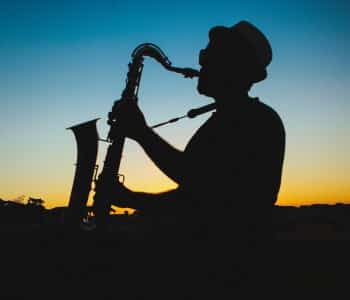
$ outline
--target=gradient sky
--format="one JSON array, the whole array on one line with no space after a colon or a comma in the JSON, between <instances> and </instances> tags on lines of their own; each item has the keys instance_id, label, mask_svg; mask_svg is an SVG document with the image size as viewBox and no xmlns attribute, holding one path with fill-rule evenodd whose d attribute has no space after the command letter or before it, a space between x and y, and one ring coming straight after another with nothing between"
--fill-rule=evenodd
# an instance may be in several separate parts
<instances>
[{"instance_id":1,"label":"gradient sky","mask_svg":"<svg viewBox=\"0 0 350 300\"><path fill-rule=\"evenodd\" d=\"M182 1L86 1L0 1L0 91L1 149L0 198L11 200L21 195L44 198L47 207L67 205L75 169L76 147L73 134L64 128L99 117L98 128L101 137L105 137L108 129L105 118L115 99L119 98L124 86L128 64L132 50L141 43L152 42L159 46L176 66L198 68L197 56L200 49L206 46L208 30L215 25L230 26L244 19L252 22L263 31L270 40L273 48L273 60L268 69L269 78L253 87L250 93L278 111L284 122L287 134L286 154L278 205L296 205L318 203L350 202L350 156L350 106L348 96L350 83L349 62L350 5L348 1ZM146 58L139 96L139 103L150 125L184 114L192 108L210 103L211 99L196 94L196 82L167 71L152 59ZM126 176L126 185L132 189L155 192L162 191L177 186L154 166L136 143L127 140L120 172ZM185 119L175 124L157 129L158 133L178 148L183 149L193 133L208 118L208 114L191 120ZM102 165L106 146L100 142L98 162Z\"/></svg>"}]
</instances>

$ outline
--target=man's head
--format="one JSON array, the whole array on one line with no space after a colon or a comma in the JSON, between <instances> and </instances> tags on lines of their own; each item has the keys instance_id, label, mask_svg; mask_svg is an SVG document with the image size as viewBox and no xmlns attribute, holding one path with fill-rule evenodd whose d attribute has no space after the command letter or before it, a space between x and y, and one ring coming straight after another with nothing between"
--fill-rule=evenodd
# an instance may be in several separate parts
<instances>
[{"instance_id":1,"label":"man's head","mask_svg":"<svg viewBox=\"0 0 350 300\"><path fill-rule=\"evenodd\" d=\"M231 27L217 26L210 29L209 34L209 42L206 48L200 51L199 62L201 66L200 75L197 88L199 93L216 98L236 93L248 92L252 84L263 80L267 77L266 69L272 58L272 51L269 42L262 32L249 22L242 21Z\"/></svg>"}]
</instances>

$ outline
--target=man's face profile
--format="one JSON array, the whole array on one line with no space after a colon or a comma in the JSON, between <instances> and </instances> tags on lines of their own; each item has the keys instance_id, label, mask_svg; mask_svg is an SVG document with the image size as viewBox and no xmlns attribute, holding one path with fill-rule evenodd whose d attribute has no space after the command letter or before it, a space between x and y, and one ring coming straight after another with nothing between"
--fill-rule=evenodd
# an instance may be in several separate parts
<instances>
[{"instance_id":1,"label":"man's face profile","mask_svg":"<svg viewBox=\"0 0 350 300\"><path fill-rule=\"evenodd\" d=\"M228 85L232 85L231 81L233 76L232 71L234 63L233 56L228 53L228 49L224 47L220 47L210 42L206 48L201 50L199 54L199 63L201 67L200 71L200 75L198 80L197 89L199 93L211 97L215 97L219 95L226 90Z\"/></svg>"}]
</instances>

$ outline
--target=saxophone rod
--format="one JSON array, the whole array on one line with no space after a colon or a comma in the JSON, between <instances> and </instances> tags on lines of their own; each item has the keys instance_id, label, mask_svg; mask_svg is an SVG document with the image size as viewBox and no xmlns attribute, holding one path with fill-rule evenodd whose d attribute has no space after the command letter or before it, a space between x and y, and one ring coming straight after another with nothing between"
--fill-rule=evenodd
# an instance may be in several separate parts
<instances>
[{"instance_id":1,"label":"saxophone rod","mask_svg":"<svg viewBox=\"0 0 350 300\"><path fill-rule=\"evenodd\" d=\"M187 118L186 117L190 118L194 118L199 115L206 113L215 109L216 109L216 103L212 103L201 107L189 110L186 115L185 115L175 118L169 120L152 126L149 128L155 128L171 123L175 122L183 118Z\"/></svg>"},{"instance_id":2,"label":"saxophone rod","mask_svg":"<svg viewBox=\"0 0 350 300\"><path fill-rule=\"evenodd\" d=\"M179 120L187 117L190 118L194 118L199 115L203 114L216 109L216 103L212 103L210 104L193 109L189 110L186 115L185 115L171 119L167 121L159 123L149 127L153 129L171 123L173 123ZM107 139L105 139L99 138L100 141L107 142L111 142Z\"/></svg>"}]
</instances>

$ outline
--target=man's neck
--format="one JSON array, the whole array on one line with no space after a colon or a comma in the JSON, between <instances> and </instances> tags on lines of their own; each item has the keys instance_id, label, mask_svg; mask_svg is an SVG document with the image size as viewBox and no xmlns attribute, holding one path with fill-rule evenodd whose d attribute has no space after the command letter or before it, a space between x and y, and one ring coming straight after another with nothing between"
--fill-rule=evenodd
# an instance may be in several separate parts
<instances>
[{"instance_id":1,"label":"man's neck","mask_svg":"<svg viewBox=\"0 0 350 300\"><path fill-rule=\"evenodd\" d=\"M217 105L217 111L223 111L235 109L236 110L244 106L250 102L252 98L246 93L248 92L240 93L236 92L238 93L232 93L228 95L224 95L219 97L217 97L214 99Z\"/></svg>"}]
</instances>

